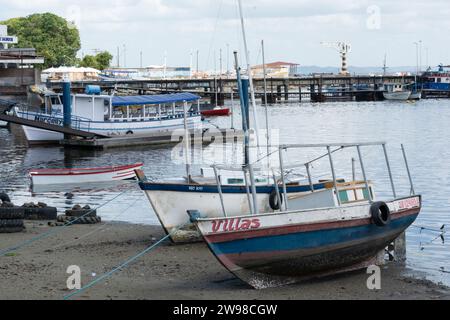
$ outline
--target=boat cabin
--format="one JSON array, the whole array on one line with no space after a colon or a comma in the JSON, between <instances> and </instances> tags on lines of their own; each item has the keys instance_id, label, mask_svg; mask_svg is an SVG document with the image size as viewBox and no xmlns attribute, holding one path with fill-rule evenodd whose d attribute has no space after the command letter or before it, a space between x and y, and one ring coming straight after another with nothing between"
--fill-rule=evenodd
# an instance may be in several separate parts
<instances>
[{"instance_id":1,"label":"boat cabin","mask_svg":"<svg viewBox=\"0 0 450 320\"><path fill-rule=\"evenodd\" d=\"M175 119L184 117L184 103L189 103L186 111L191 115L200 114L199 96L188 93L182 93L180 94L154 95L136 96L118 96L94 94L72 94L72 116L78 119L96 122L130 122ZM63 112L62 94L51 93L44 96L44 106L42 111L47 114L54 116L62 116ZM197 106L193 108L192 104L197 100Z\"/></svg>"}]
</instances>

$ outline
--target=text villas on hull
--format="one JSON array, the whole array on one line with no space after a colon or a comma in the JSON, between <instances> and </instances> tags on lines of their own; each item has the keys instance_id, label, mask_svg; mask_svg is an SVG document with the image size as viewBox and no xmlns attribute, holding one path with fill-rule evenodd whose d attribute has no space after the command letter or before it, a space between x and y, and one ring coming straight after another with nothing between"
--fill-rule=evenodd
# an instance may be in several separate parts
<instances>
[{"instance_id":1,"label":"text villas on hull","mask_svg":"<svg viewBox=\"0 0 450 320\"><path fill-rule=\"evenodd\" d=\"M201 116L198 104L200 97L189 93L178 93L176 94L140 96L121 96L86 94L71 94L71 104L72 108L71 127L74 129L111 137L131 135L146 135L154 133L170 132L177 129L185 129L185 120L188 130L201 127ZM51 124L63 126L64 117L63 112L62 96L58 94L48 94L44 97L45 102L43 107L38 111L24 110L17 107L13 109L16 116L29 120L44 122ZM58 142L64 138L64 134L41 129L23 126L27 140L32 144ZM197 100L197 107L188 106Z\"/></svg>"},{"instance_id":2,"label":"text villas on hull","mask_svg":"<svg viewBox=\"0 0 450 320\"><path fill-rule=\"evenodd\" d=\"M341 183L337 182L331 147L339 147L339 145L318 145L284 146L280 148L280 152L291 148L309 148L326 147L333 178L333 187L316 191L294 198L288 196L284 183L278 197L285 199L281 211L260 213L253 211L248 214L235 217L229 216L225 210L222 217L211 217L198 210L188 210L191 221L195 223L214 256L231 272L256 289L279 286L317 277L321 277L363 268L381 263L381 252L384 257L384 249L406 231L416 220L420 212L422 204L421 196L415 194L405 151L403 153L410 183L410 195L403 197L397 197L385 143L368 143L366 144L343 144L340 148L356 148L359 155L364 187L361 189L360 183ZM392 200L380 201L375 198L372 183L368 180L361 151L362 147L377 145L383 147L393 195ZM357 196L361 192L365 195L363 199Z\"/></svg>"}]
</instances>

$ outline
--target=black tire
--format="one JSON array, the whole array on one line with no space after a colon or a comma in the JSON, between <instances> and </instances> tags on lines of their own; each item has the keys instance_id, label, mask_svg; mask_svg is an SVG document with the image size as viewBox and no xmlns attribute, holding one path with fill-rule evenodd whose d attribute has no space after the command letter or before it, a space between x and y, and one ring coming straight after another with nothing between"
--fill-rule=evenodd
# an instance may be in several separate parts
<instances>
[{"instance_id":1,"label":"black tire","mask_svg":"<svg viewBox=\"0 0 450 320\"><path fill-rule=\"evenodd\" d=\"M283 198L281 194L280 195L281 200L281 204L278 203L278 198L276 190L272 190L272 191L269 197L269 204L272 210L280 210L283 202Z\"/></svg>"},{"instance_id":2,"label":"black tire","mask_svg":"<svg viewBox=\"0 0 450 320\"><path fill-rule=\"evenodd\" d=\"M81 209L83 210L66 210L65 215L71 217L83 217L81 216L88 217L97 217L97 213L95 209L91 209L87 210L85 209Z\"/></svg>"},{"instance_id":3,"label":"black tire","mask_svg":"<svg viewBox=\"0 0 450 320\"><path fill-rule=\"evenodd\" d=\"M0 218L1 220L16 219L24 219L24 209L20 207L6 208L4 208L0 207Z\"/></svg>"},{"instance_id":4,"label":"black tire","mask_svg":"<svg viewBox=\"0 0 450 320\"><path fill-rule=\"evenodd\" d=\"M24 208L24 213L26 221L27 220L56 220L57 218L57 208L53 207L46 207L44 208Z\"/></svg>"},{"instance_id":5,"label":"black tire","mask_svg":"<svg viewBox=\"0 0 450 320\"><path fill-rule=\"evenodd\" d=\"M86 217L80 218L71 216L61 215L62 216L58 216L58 222L64 223L66 224L72 222L74 223L72 224L93 224L100 223L101 221L101 217Z\"/></svg>"},{"instance_id":6,"label":"black tire","mask_svg":"<svg viewBox=\"0 0 450 320\"><path fill-rule=\"evenodd\" d=\"M6 228L0 228L0 234L3 234L18 233L22 232L26 229L23 227L10 227Z\"/></svg>"},{"instance_id":7,"label":"black tire","mask_svg":"<svg viewBox=\"0 0 450 320\"><path fill-rule=\"evenodd\" d=\"M371 205L370 211L373 223L380 227L384 227L390 224L391 220L391 214L390 210L388 206L385 202L376 202Z\"/></svg>"},{"instance_id":8,"label":"black tire","mask_svg":"<svg viewBox=\"0 0 450 320\"><path fill-rule=\"evenodd\" d=\"M1 194L0 192L0 200L3 202L11 202L11 201L8 195L7 194L2 192Z\"/></svg>"},{"instance_id":9,"label":"black tire","mask_svg":"<svg viewBox=\"0 0 450 320\"><path fill-rule=\"evenodd\" d=\"M24 221L20 219L13 219L9 220L0 220L0 229L3 228L15 228L24 227Z\"/></svg>"}]
</instances>

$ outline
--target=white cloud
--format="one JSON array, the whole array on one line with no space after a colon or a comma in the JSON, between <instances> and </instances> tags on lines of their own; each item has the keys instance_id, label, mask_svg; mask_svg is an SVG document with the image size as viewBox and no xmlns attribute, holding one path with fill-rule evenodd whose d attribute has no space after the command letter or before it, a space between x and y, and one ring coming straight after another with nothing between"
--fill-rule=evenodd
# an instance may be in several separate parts
<instances>
[{"instance_id":1,"label":"white cloud","mask_svg":"<svg viewBox=\"0 0 450 320\"><path fill-rule=\"evenodd\" d=\"M449 46L442 36L450 32L450 7L447 0L436 0L425 2L421 0L276 0L243 0L253 60L257 60L260 40L265 38L269 60L288 60L305 64L338 65L338 55L320 45L320 41L347 40L353 44L353 52L350 57L350 63L357 65L380 65L386 51L391 65L412 65L415 61L413 42L422 39L430 51L430 63L449 62ZM52 12L72 19L77 13L73 6L78 6L80 17L76 19L81 27L83 50L86 54L94 48L103 48L115 53L117 46L127 45L127 62L137 65L139 61L139 51L143 51L146 65L162 63L163 54L167 51L170 64L189 64L189 52L199 48L202 66L211 68L213 64L213 52L230 44L232 49L242 50L237 15L236 0L66 0L12 1L0 0L1 10L0 19L26 15L36 12ZM368 6L378 6L380 10L380 29L367 29Z\"/></svg>"}]
</instances>

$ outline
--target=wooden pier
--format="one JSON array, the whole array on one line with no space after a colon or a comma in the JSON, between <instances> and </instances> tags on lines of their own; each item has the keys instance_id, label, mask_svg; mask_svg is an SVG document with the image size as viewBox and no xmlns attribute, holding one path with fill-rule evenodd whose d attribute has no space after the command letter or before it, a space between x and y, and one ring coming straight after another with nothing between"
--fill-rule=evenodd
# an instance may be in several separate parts
<instances>
[{"instance_id":1,"label":"wooden pier","mask_svg":"<svg viewBox=\"0 0 450 320\"><path fill-rule=\"evenodd\" d=\"M169 145L178 144L182 142L184 138L184 129L181 130L171 131L164 133L158 133L142 136L144 135L132 135L120 137L94 139L68 139L60 141L60 144L67 148L97 149L104 150L114 148L123 148L140 146L159 145ZM243 139L244 135L243 130L229 129L217 129L196 130L190 130L191 143L197 143L208 144L219 141L228 142L235 142Z\"/></svg>"},{"instance_id":2,"label":"wooden pier","mask_svg":"<svg viewBox=\"0 0 450 320\"><path fill-rule=\"evenodd\" d=\"M300 102L305 101L316 102L339 101L376 101L383 100L383 85L389 83L413 83L415 80L414 76L350 76L329 75L325 76L311 76L287 78L267 78L267 98L269 103L286 102L291 101ZM117 90L126 94L137 94L141 95L148 94L182 92L192 92L210 100L210 103L215 104L217 99L217 105L223 105L225 99L230 99L233 92L234 98L238 99L238 92L235 78L229 78L217 79L211 78L209 79L172 79L103 81L73 82L71 87L76 91L82 92L87 85L99 85L103 90L111 92ZM255 92L258 99L264 100L264 79L254 79ZM424 91L424 98L450 98L450 92ZM61 83L54 83L48 82L48 86L57 91L61 89Z\"/></svg>"}]
</instances>

